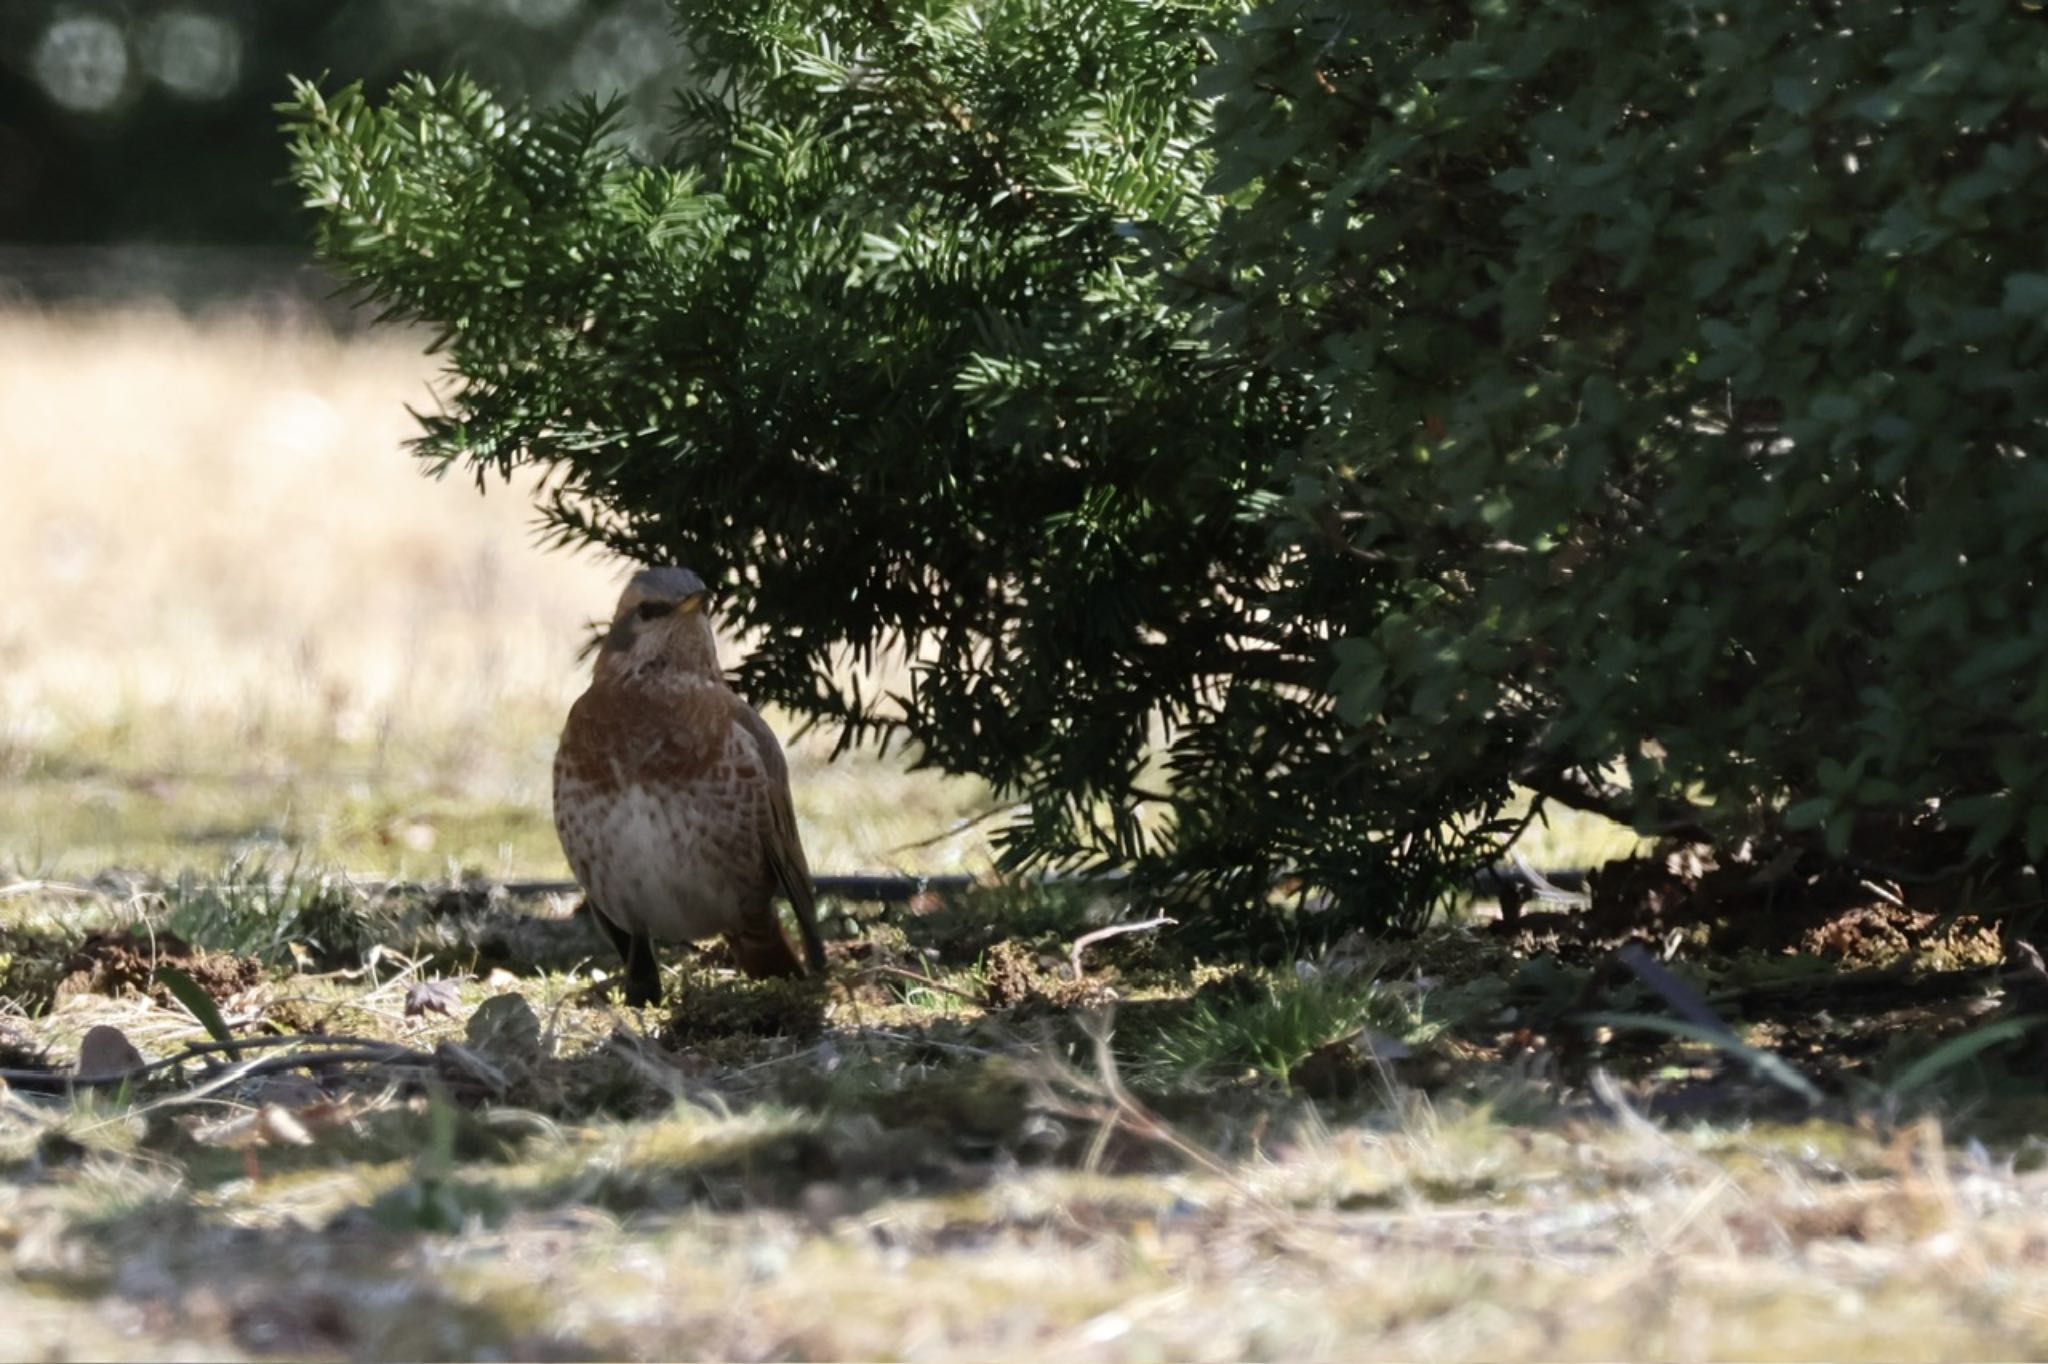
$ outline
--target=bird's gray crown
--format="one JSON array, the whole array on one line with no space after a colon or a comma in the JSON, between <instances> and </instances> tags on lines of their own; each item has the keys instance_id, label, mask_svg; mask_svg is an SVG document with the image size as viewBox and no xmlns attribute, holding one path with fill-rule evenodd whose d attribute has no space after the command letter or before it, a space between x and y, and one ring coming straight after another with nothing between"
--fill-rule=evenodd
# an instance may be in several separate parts
<instances>
[{"instance_id":1,"label":"bird's gray crown","mask_svg":"<svg viewBox=\"0 0 2048 1364\"><path fill-rule=\"evenodd\" d=\"M636 574L631 581L630 588L644 599L663 601L679 601L707 592L706 585L694 571L678 566L658 566L645 569Z\"/></svg>"}]
</instances>

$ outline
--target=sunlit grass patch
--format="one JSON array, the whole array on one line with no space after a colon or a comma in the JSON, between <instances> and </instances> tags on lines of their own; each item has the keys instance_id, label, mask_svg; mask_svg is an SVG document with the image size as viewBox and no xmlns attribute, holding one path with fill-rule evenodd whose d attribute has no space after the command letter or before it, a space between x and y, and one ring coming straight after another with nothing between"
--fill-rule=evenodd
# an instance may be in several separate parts
<instances>
[{"instance_id":1,"label":"sunlit grass patch","mask_svg":"<svg viewBox=\"0 0 2048 1364\"><path fill-rule=\"evenodd\" d=\"M244 318L193 319L148 312L0 315L0 483L0 572L26 589L0 603L0 872L82 877L114 864L170 872L250 851L402 877L563 875L548 810L549 764L562 715L587 678L577 655L593 619L609 613L627 565L539 548L527 482L479 492L465 481L428 481L402 447L414 428L406 406L431 407L436 364L402 331L347 340ZM979 869L989 860L983 831L946 832L986 806L981 788L858 754L827 764L831 735L792 743L797 806L814 863L823 868Z\"/></svg>"},{"instance_id":2,"label":"sunlit grass patch","mask_svg":"<svg viewBox=\"0 0 2048 1364\"><path fill-rule=\"evenodd\" d=\"M1628 828L1601 816L1547 802L1543 814L1528 824L1512 848L1536 868L1546 870L1588 869L1613 859L1639 854L1652 844ZM1532 798L1522 792L1502 818L1517 821L1526 814Z\"/></svg>"}]
</instances>

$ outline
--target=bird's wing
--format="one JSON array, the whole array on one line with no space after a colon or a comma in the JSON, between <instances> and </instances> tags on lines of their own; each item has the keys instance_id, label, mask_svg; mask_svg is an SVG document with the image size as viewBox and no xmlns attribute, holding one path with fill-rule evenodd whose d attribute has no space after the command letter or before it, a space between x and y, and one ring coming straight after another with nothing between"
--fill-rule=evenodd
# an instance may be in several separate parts
<instances>
[{"instance_id":1,"label":"bird's wing","mask_svg":"<svg viewBox=\"0 0 2048 1364\"><path fill-rule=\"evenodd\" d=\"M737 720L755 740L769 788L770 824L765 841L768 864L775 881L791 903L798 922L805 960L810 970L822 974L827 967L818 925L814 887L799 835L791 795L787 761L771 729L752 707L735 695Z\"/></svg>"}]
</instances>

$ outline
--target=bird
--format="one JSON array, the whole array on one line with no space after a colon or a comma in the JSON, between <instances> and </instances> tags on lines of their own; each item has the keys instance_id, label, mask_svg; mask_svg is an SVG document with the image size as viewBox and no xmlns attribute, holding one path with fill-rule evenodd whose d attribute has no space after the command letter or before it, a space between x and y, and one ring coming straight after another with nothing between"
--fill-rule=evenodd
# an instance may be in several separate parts
<instances>
[{"instance_id":1,"label":"bird","mask_svg":"<svg viewBox=\"0 0 2048 1364\"><path fill-rule=\"evenodd\" d=\"M794 813L787 760L770 727L727 683L718 659L705 582L687 567L661 566L640 570L628 582L599 644L590 684L569 710L553 764L553 815L560 843L589 908L624 960L624 999L630 1006L657 1004L662 994L655 943L693 941L723 935L743 972L754 978L801 976L826 970L812 882ZM793 952L772 903L777 893L790 900L801 933L803 961Z\"/></svg>"}]
</instances>

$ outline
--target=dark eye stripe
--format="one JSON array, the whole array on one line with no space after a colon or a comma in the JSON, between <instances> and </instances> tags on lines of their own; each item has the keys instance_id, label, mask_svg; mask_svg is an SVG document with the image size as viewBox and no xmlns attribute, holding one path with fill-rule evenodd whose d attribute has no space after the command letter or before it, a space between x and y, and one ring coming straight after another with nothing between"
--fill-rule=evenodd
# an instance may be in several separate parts
<instances>
[{"instance_id":1,"label":"dark eye stripe","mask_svg":"<svg viewBox=\"0 0 2048 1364\"><path fill-rule=\"evenodd\" d=\"M646 620L652 620L671 613L675 610L676 603L670 602L646 601L639 604L637 611L639 618Z\"/></svg>"}]
</instances>

